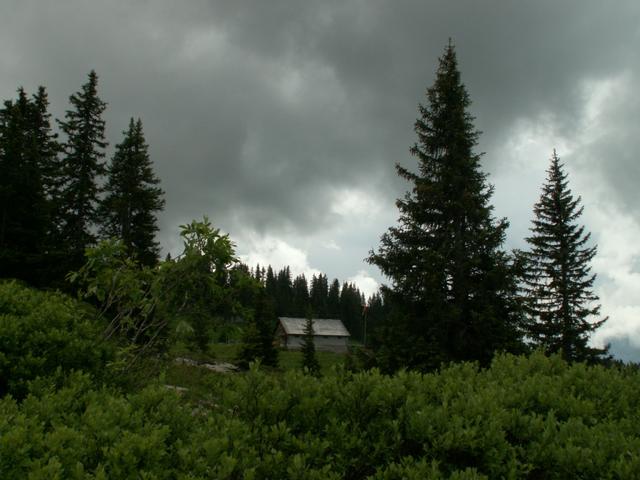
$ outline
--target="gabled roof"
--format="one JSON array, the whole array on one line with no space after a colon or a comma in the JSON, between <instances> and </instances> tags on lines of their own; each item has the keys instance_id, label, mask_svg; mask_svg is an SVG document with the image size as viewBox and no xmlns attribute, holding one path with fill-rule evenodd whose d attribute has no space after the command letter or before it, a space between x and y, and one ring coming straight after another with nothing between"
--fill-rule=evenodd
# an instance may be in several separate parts
<instances>
[{"instance_id":1,"label":"gabled roof","mask_svg":"<svg viewBox=\"0 0 640 480\"><path fill-rule=\"evenodd\" d=\"M314 335L327 336L332 336L349 337L350 335L340 319L313 319L313 325ZM304 335L307 319L303 318L279 317L279 321L287 335Z\"/></svg>"}]
</instances>

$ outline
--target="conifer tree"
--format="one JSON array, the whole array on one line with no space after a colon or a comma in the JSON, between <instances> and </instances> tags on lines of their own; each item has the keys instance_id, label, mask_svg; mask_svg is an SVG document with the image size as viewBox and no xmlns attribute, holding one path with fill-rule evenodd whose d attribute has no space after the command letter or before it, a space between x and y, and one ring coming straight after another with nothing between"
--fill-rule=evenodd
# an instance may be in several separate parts
<instances>
[{"instance_id":1,"label":"conifer tree","mask_svg":"<svg viewBox=\"0 0 640 480\"><path fill-rule=\"evenodd\" d=\"M157 186L160 182L153 172L152 165L144 135L141 120L134 121L132 117L127 131L123 132L124 140L116 146L116 150L108 170L108 179L104 189L106 196L99 207L98 214L101 224L101 233L104 238L116 237L122 240L131 255L144 265L152 266L157 263L159 256L159 245L154 236L158 230L156 214L164 207L163 191Z\"/></svg>"},{"instance_id":2,"label":"conifer tree","mask_svg":"<svg viewBox=\"0 0 640 480\"><path fill-rule=\"evenodd\" d=\"M40 87L37 94L30 100L22 87L18 91L18 100L7 101L0 113L0 270L2 276L19 278L37 286L47 286L51 280L50 267L54 262L51 257L54 251L55 227L54 208L57 180L57 161L58 145L50 127L47 96L44 87Z\"/></svg>"},{"instance_id":3,"label":"conifer tree","mask_svg":"<svg viewBox=\"0 0 640 480\"><path fill-rule=\"evenodd\" d=\"M268 296L274 300L275 303L277 297L277 286L276 277L272 268L271 265L268 265L265 276L265 290Z\"/></svg>"},{"instance_id":4,"label":"conifer tree","mask_svg":"<svg viewBox=\"0 0 640 480\"><path fill-rule=\"evenodd\" d=\"M71 95L69 100L72 108L66 112L64 121L58 121L67 138L63 146L64 152L62 171L64 182L61 195L62 235L69 251L69 269L75 269L82 264L86 247L94 243L96 239L93 228L95 225L99 191L98 178L106 172L103 160L107 143L104 136L105 124L102 116L107 104L100 99L97 92L98 78L95 72L91 70L87 83L83 85L81 91Z\"/></svg>"},{"instance_id":5,"label":"conifer tree","mask_svg":"<svg viewBox=\"0 0 640 480\"><path fill-rule=\"evenodd\" d=\"M274 327L276 319L272 301L266 295L262 288L256 302L253 319L248 325L243 338L243 344L239 354L239 363L241 367L247 368L250 362L258 360L264 365L276 367L278 363L278 351L274 345Z\"/></svg>"},{"instance_id":6,"label":"conifer tree","mask_svg":"<svg viewBox=\"0 0 640 480\"><path fill-rule=\"evenodd\" d=\"M313 310L319 318L325 318L327 315L328 291L328 280L326 275L320 273L320 274L312 276L310 291L310 298L311 306Z\"/></svg>"},{"instance_id":7,"label":"conifer tree","mask_svg":"<svg viewBox=\"0 0 640 480\"><path fill-rule=\"evenodd\" d=\"M532 234L527 240L531 250L524 253L525 265L524 287L527 313L529 317L528 334L534 344L541 347L548 353L562 352L563 357L569 361L594 361L606 354L607 349L592 348L587 345L590 335L607 320L589 320L599 315L600 309L598 298L592 290L596 275L590 273L590 262L596 254L596 246L589 246L590 235L577 221L582 214L581 197L574 198L568 186L568 177L554 149L546 182L543 186L540 199L534 206L534 218L531 230Z\"/></svg>"},{"instance_id":8,"label":"conifer tree","mask_svg":"<svg viewBox=\"0 0 640 480\"><path fill-rule=\"evenodd\" d=\"M313 316L310 309L307 313L307 320L305 326L302 348L301 350L302 354L302 367L308 371L311 375L318 376L320 372L320 366L315 354L314 331L313 325L314 323L312 316Z\"/></svg>"},{"instance_id":9,"label":"conifer tree","mask_svg":"<svg viewBox=\"0 0 640 480\"><path fill-rule=\"evenodd\" d=\"M327 300L327 316L330 318L339 318L340 314L340 284L338 279L334 279L330 287L329 288Z\"/></svg>"},{"instance_id":10,"label":"conifer tree","mask_svg":"<svg viewBox=\"0 0 640 480\"><path fill-rule=\"evenodd\" d=\"M352 338L359 341L363 341L363 323L362 310L364 302L362 295L358 288L353 283L344 282L340 294L340 318L349 332Z\"/></svg>"},{"instance_id":11,"label":"conifer tree","mask_svg":"<svg viewBox=\"0 0 640 480\"><path fill-rule=\"evenodd\" d=\"M276 280L276 288L275 292L276 306L276 312L278 316L287 316L291 315L292 285L290 267L286 266L277 273Z\"/></svg>"},{"instance_id":12,"label":"conifer tree","mask_svg":"<svg viewBox=\"0 0 640 480\"><path fill-rule=\"evenodd\" d=\"M388 336L397 338L399 343L388 346L389 350L403 356L410 367L436 368L442 360L477 360L486 364L497 350L515 351L520 347L520 333L516 327L512 306L515 295L515 281L511 275L507 255L501 250L507 226L506 220L495 221L489 201L493 191L480 167L480 155L474 152L479 133L474 127L473 118L469 112L470 98L460 78L455 50L450 42L439 62L435 83L426 91L427 103L419 106L420 115L415 124L417 143L409 150L418 161L418 174L398 165L397 173L412 184L411 190L395 203L400 211L399 226L390 228L382 237L379 251L370 253L368 260L393 281L387 295L395 309L396 324L388 327L404 331L402 335Z\"/></svg>"},{"instance_id":13,"label":"conifer tree","mask_svg":"<svg viewBox=\"0 0 640 480\"><path fill-rule=\"evenodd\" d=\"M307 280L304 274L300 274L294 279L292 289L292 315L296 317L303 317L306 313L310 305L309 302L309 293Z\"/></svg>"},{"instance_id":14,"label":"conifer tree","mask_svg":"<svg viewBox=\"0 0 640 480\"><path fill-rule=\"evenodd\" d=\"M43 181L43 187L48 200L52 202L51 209L55 211L60 194L61 182L61 164L58 156L61 150L57 133L53 133L51 123L51 115L48 111L49 105L48 95L44 86L39 86L36 94L34 94L32 99L33 109L32 126L37 147L37 155Z\"/></svg>"}]
</instances>

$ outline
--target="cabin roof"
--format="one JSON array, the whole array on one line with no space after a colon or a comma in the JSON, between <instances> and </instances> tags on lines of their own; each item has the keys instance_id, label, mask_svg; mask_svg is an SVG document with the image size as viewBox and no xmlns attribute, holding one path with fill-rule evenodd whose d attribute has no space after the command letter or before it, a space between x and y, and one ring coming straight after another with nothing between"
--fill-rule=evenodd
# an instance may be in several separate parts
<instances>
[{"instance_id":1,"label":"cabin roof","mask_svg":"<svg viewBox=\"0 0 640 480\"><path fill-rule=\"evenodd\" d=\"M351 336L340 319L313 319L313 330L315 336L331 336L348 337ZM280 324L287 335L304 335L307 319L305 318L279 317Z\"/></svg>"}]
</instances>

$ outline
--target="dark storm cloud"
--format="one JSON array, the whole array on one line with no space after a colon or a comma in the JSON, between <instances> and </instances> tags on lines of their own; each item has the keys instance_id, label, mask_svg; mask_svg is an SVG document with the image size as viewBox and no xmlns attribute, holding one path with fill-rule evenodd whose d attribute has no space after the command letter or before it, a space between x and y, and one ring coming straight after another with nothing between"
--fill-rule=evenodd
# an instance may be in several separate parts
<instances>
[{"instance_id":1,"label":"dark storm cloud","mask_svg":"<svg viewBox=\"0 0 640 480\"><path fill-rule=\"evenodd\" d=\"M89 69L95 68L101 79L101 95L108 103L109 141L117 143L130 115L142 117L156 166L168 198L162 221L165 237L174 232L177 224L207 213L226 229L254 228L263 231L287 228L309 233L327 228L336 220L327 206L340 186L376 190L389 206L404 187L392 171L394 162L415 165L407 150L414 140L412 126L426 87L432 83L438 57L451 36L456 43L463 77L472 98L478 127L483 131L480 148L486 151L485 166L494 171L512 159L494 153L509 138L518 119L536 119L542 115L563 135L576 135L585 100L581 83L626 71L635 82L638 78L639 7L637 2L557 1L520 2L478 1L445 2L371 1L302 2L294 1L172 2L168 1L102 2L70 1L46 2L2 0L1 28L3 77L0 86L3 98L10 98L19 84L32 89L40 82L48 86L54 109L59 115L66 107L66 98L84 82ZM583 161L602 169L604 178L617 183L620 199L635 199L639 165L625 146L609 149L620 137L636 146L638 137L615 112L609 112L625 130L610 141L603 138ZM603 165L600 158L613 150L620 154ZM630 122L638 110L628 109Z\"/></svg>"}]
</instances>

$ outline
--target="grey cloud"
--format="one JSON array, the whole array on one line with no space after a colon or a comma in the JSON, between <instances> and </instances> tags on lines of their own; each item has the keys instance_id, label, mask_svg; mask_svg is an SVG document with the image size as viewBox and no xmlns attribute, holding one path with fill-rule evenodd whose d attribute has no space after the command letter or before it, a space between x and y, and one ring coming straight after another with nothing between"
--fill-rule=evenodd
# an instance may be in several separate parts
<instances>
[{"instance_id":1,"label":"grey cloud","mask_svg":"<svg viewBox=\"0 0 640 480\"><path fill-rule=\"evenodd\" d=\"M412 127L426 87L432 83L438 57L451 36L458 47L461 73L470 93L478 127L484 131L479 149L486 151L485 168L495 172L511 160L502 147L520 118L536 121L543 113L558 131L569 137L578 133L584 100L579 86L586 80L599 79L625 71L637 82L640 62L637 56L640 4L630 0L608 4L594 0L518 2L352 1L301 2L292 0L223 2L120 1L115 2L0 0L5 14L0 21L1 64L0 94L9 99L21 83L32 90L40 83L47 85L56 115L62 116L68 96L84 83L88 69L95 68L101 78L101 95L109 104L107 119L112 149L130 116L141 116L168 203L161 219L165 245L179 223L206 213L229 231L250 228L262 232L292 229L308 235L328 230L339 220L326 208L334 188L351 186L371 191L392 211L393 201L407 186L396 177L392 164L416 165L407 150L414 141ZM632 151L636 147L635 109L629 108L624 116L611 112L620 124L620 132L604 139L584 159L586 169L608 154L609 164L598 163L606 180L615 185L628 209L636 202L638 170ZM374 237L361 248L362 237L355 233L345 238L345 251L366 251L378 242ZM539 152L546 159L550 152Z\"/></svg>"}]
</instances>

